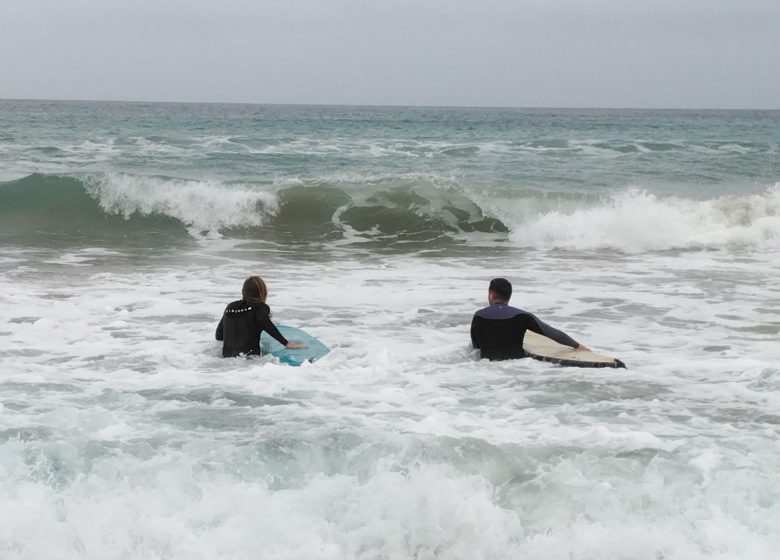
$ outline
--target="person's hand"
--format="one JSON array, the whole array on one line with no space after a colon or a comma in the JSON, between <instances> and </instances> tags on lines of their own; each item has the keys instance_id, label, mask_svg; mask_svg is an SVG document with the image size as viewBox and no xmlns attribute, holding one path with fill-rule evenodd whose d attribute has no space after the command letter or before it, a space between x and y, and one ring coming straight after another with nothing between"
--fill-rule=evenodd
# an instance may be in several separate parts
<instances>
[{"instance_id":1,"label":"person's hand","mask_svg":"<svg viewBox=\"0 0 780 560\"><path fill-rule=\"evenodd\" d=\"M579 344L576 348L576 350L590 351L590 349L586 346L582 344Z\"/></svg>"},{"instance_id":2,"label":"person's hand","mask_svg":"<svg viewBox=\"0 0 780 560\"><path fill-rule=\"evenodd\" d=\"M285 348L290 349L306 349L307 345L299 343L290 342L289 341L285 347Z\"/></svg>"}]
</instances>

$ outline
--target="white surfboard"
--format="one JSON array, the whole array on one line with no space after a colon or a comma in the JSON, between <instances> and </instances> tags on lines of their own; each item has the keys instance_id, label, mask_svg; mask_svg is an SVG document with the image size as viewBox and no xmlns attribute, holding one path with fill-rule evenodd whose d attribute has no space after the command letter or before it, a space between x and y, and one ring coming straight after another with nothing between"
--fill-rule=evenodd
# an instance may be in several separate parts
<instances>
[{"instance_id":1,"label":"white surfboard","mask_svg":"<svg viewBox=\"0 0 780 560\"><path fill-rule=\"evenodd\" d=\"M567 366L598 368L602 367L619 368L627 368L622 361L612 357L602 355L586 350L579 350L557 343L551 339L531 331L527 330L525 334L523 346L529 357L540 360Z\"/></svg>"}]
</instances>

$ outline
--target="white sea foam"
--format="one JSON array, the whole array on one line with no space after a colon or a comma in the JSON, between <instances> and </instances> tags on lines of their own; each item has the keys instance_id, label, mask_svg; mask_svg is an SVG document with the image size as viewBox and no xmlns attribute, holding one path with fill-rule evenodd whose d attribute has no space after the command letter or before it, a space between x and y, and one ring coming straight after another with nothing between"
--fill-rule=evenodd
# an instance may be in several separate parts
<instances>
[{"instance_id":1,"label":"white sea foam","mask_svg":"<svg viewBox=\"0 0 780 560\"><path fill-rule=\"evenodd\" d=\"M517 245L544 248L599 249L614 249L627 252L637 252L657 250L738 247L763 250L777 250L780 246L780 185L776 185L760 194L723 197L711 200L695 200L672 197L660 197L635 188L612 196L599 206L577 209L567 213L555 211L543 213L525 223L514 225L512 238Z\"/></svg>"},{"instance_id":2,"label":"white sea foam","mask_svg":"<svg viewBox=\"0 0 780 560\"><path fill-rule=\"evenodd\" d=\"M454 261L407 256L355 259L344 253L317 261L286 258L282 253L250 252L226 261L227 241L204 242L195 254L174 257L165 267L125 265L121 254L87 249L62 255L60 261L22 252L3 262L1 310L9 322L0 331L0 538L5 558L246 558L260 555L290 558L573 558L774 559L780 498L776 485L778 384L776 335L753 328L776 324L777 293L770 280L780 272L770 255L756 254L739 263L717 252L685 258L663 255L595 260L525 252L511 258L483 256ZM501 274L515 281L515 302L601 351L616 354L628 363L630 370L579 370L535 362L477 363L467 345L471 312L483 303L488 278ZM321 361L295 370L268 360L222 360L212 334L221 310L251 271L265 275L276 322L304 325L334 349Z\"/></svg>"},{"instance_id":3,"label":"white sea foam","mask_svg":"<svg viewBox=\"0 0 780 560\"><path fill-rule=\"evenodd\" d=\"M231 226L260 226L263 222L263 215L275 212L277 202L273 193L244 185L230 185L217 181L188 181L121 174L101 174L90 177L87 184L90 191L97 199L104 210L128 217L136 212L146 215L158 213L178 219L196 231L212 231Z\"/></svg>"}]
</instances>

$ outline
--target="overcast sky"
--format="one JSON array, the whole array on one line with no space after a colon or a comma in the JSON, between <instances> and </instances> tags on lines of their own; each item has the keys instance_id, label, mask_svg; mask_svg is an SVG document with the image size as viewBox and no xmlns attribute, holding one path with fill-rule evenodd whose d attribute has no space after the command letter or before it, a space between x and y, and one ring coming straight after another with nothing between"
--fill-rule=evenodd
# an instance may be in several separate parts
<instances>
[{"instance_id":1,"label":"overcast sky","mask_svg":"<svg viewBox=\"0 0 780 560\"><path fill-rule=\"evenodd\" d=\"M0 98L24 98L278 103L558 107L780 108L780 0L0 0Z\"/></svg>"}]
</instances>

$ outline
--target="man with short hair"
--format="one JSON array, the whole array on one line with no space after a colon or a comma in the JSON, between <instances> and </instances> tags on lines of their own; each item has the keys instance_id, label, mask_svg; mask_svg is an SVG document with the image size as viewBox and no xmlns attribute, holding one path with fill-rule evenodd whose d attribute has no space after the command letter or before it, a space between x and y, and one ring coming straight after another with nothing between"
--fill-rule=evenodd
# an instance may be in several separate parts
<instances>
[{"instance_id":1,"label":"man with short hair","mask_svg":"<svg viewBox=\"0 0 780 560\"><path fill-rule=\"evenodd\" d=\"M583 345L578 343L564 333L548 325L530 313L508 305L512 292L512 284L504 278L496 278L490 281L488 293L489 306L479 310L474 315L471 326L471 337L473 347L480 350L481 358L492 360L504 360L527 357L522 345L527 329L547 337L563 345L582 350L589 350Z\"/></svg>"}]
</instances>

